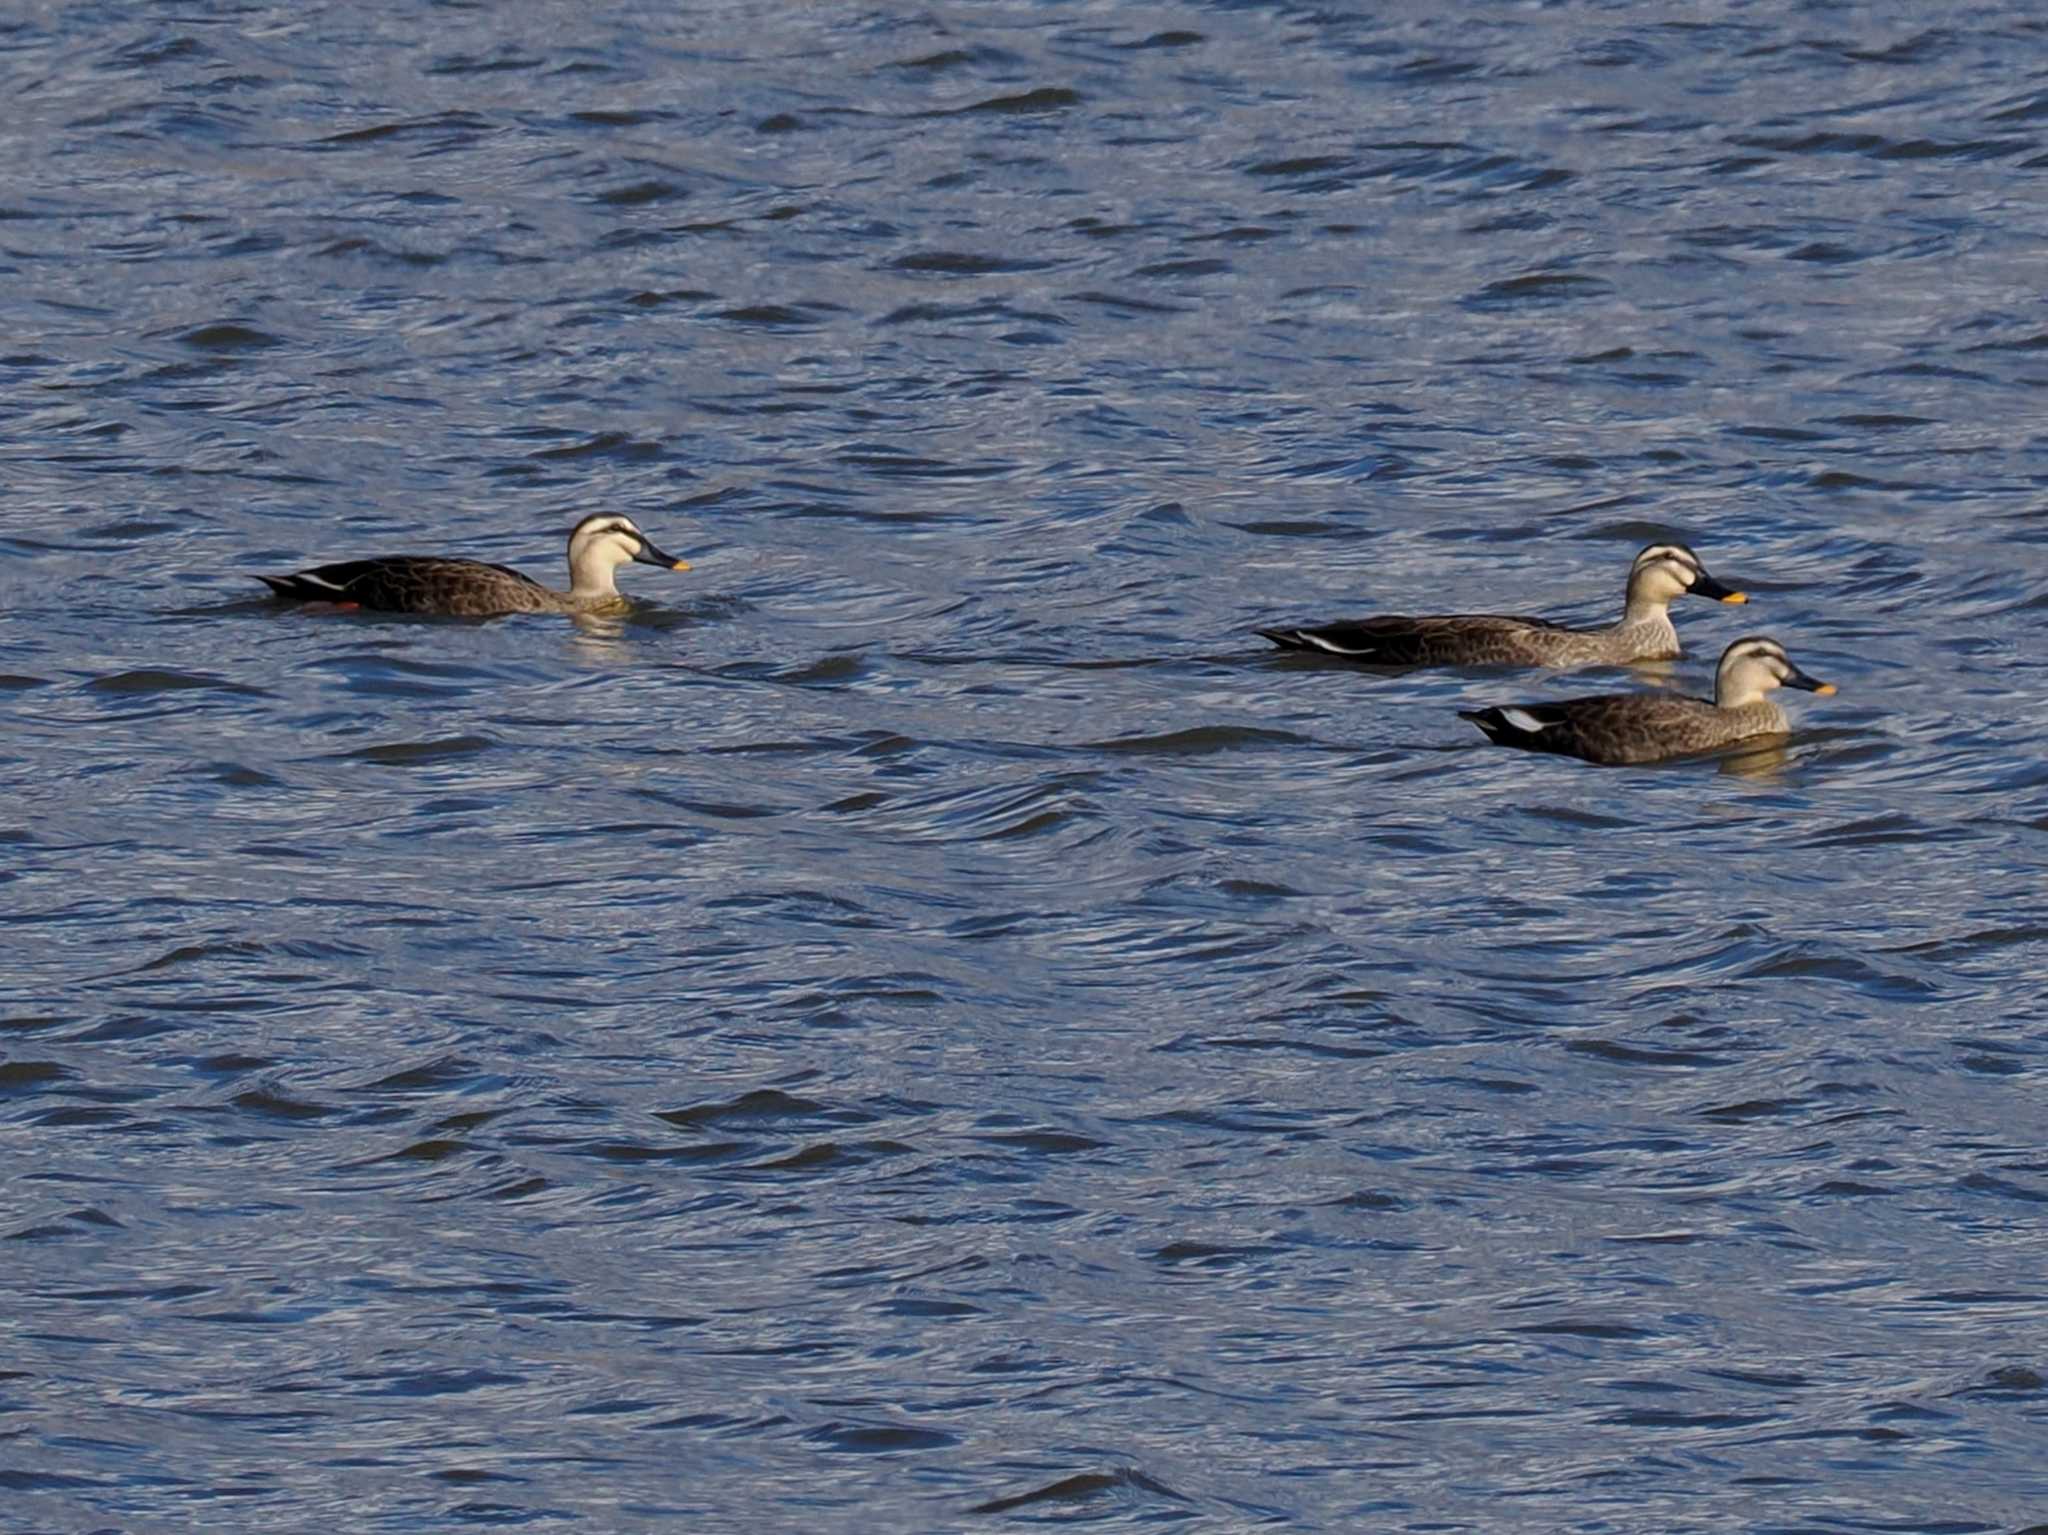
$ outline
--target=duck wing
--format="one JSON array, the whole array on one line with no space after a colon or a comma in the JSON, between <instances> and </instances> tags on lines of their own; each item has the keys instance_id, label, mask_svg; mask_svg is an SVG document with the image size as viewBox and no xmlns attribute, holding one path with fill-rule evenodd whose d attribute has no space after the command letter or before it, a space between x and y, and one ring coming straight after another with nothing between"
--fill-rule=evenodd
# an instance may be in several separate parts
<instances>
[{"instance_id":1,"label":"duck wing","mask_svg":"<svg viewBox=\"0 0 2048 1535\"><path fill-rule=\"evenodd\" d=\"M1545 619L1505 615L1391 615L1292 629L1264 629L1256 631L1284 649L1313 652L1384 665L1521 663L1541 658L1531 654L1525 641L1529 635L1563 630L1563 626Z\"/></svg>"},{"instance_id":2,"label":"duck wing","mask_svg":"<svg viewBox=\"0 0 2048 1535\"><path fill-rule=\"evenodd\" d=\"M1531 750L1575 754L1569 731L1569 716L1564 705L1515 705L1490 707L1479 710L1459 710L1460 717L1473 722L1493 743Z\"/></svg>"},{"instance_id":3,"label":"duck wing","mask_svg":"<svg viewBox=\"0 0 2048 1535\"><path fill-rule=\"evenodd\" d=\"M427 613L516 611L548 595L547 589L512 567L472 560L433 556L387 556L322 565L283 576L258 575L280 598L352 604L377 611Z\"/></svg>"},{"instance_id":4,"label":"duck wing","mask_svg":"<svg viewBox=\"0 0 2048 1535\"><path fill-rule=\"evenodd\" d=\"M1554 703L1505 706L1459 712L1497 744L1573 756L1597 763L1614 765L1653 762L1716 746L1718 710L1704 699L1636 693L1577 698Z\"/></svg>"}]
</instances>

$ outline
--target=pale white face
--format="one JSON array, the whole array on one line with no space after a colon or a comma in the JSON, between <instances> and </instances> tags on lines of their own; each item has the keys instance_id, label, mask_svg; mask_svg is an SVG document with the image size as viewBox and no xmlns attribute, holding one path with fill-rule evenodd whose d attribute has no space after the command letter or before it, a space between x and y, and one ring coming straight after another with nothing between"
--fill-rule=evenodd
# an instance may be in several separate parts
<instances>
[{"instance_id":1,"label":"pale white face","mask_svg":"<svg viewBox=\"0 0 2048 1535\"><path fill-rule=\"evenodd\" d=\"M1702 573L1700 562L1690 550L1681 545L1661 545L1648 548L1638 555L1631 572L1628 592L1632 601L1642 600L1665 604L1689 592Z\"/></svg>"},{"instance_id":2,"label":"pale white face","mask_svg":"<svg viewBox=\"0 0 2048 1535\"><path fill-rule=\"evenodd\" d=\"M635 559L646 545L645 537L631 519L619 514L601 514L583 520L570 535L569 560L572 571L611 572L620 565Z\"/></svg>"},{"instance_id":3,"label":"pale white face","mask_svg":"<svg viewBox=\"0 0 2048 1535\"><path fill-rule=\"evenodd\" d=\"M600 513L584 518L571 533L568 550L573 594L588 601L615 595L614 573L621 564L631 561L677 571L689 570L689 564L657 548L631 519L621 514Z\"/></svg>"},{"instance_id":4,"label":"pale white face","mask_svg":"<svg viewBox=\"0 0 2048 1535\"><path fill-rule=\"evenodd\" d=\"M1712 578L1691 549L1681 544L1649 545L1637 556L1631 571L1626 600L1632 615L1639 618L1664 609L1677 597L1689 594L1733 604L1745 603L1748 597Z\"/></svg>"},{"instance_id":5,"label":"pale white face","mask_svg":"<svg viewBox=\"0 0 2048 1535\"><path fill-rule=\"evenodd\" d=\"M1826 695L1836 691L1832 684L1822 683L1801 671L1776 641L1763 637L1749 637L1732 643L1723 654L1716 673L1716 701L1723 707L1737 707L1759 699L1773 689L1789 686Z\"/></svg>"}]
</instances>

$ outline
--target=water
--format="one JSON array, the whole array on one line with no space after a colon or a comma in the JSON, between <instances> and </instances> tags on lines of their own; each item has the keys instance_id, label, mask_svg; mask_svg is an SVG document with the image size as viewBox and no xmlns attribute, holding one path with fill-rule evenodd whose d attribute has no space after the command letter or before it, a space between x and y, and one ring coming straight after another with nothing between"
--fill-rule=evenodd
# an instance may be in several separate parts
<instances>
[{"instance_id":1,"label":"water","mask_svg":"<svg viewBox=\"0 0 2048 1535\"><path fill-rule=\"evenodd\" d=\"M1450 5L1409 17L1280 6L660 7L42 7L3 25L0 371L0 976L0 1474L7 1530L948 1529L1060 1523L1350 1530L2016 1531L2046 1520L2048 927L2043 895L2047 435L2048 25L2010 2L1966 7ZM1754 606L1681 605L1687 660L1640 674L1372 673L1269 653L1253 626L1444 606L1605 618L1636 547L1682 536ZM1762 757L1618 772L1487 748L1455 708L1704 678L1722 644L1755 630L1840 687ZM483 555L558 580L562 530L603 507L628 511L694 571L628 570L629 618L436 623L274 608L245 573L399 548Z\"/></svg>"}]
</instances>

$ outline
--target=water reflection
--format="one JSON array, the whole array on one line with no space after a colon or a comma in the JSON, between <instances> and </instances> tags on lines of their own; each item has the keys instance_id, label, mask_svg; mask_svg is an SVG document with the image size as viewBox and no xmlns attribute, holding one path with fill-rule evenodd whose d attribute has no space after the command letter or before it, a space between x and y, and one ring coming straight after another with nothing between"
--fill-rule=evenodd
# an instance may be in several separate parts
<instances>
[{"instance_id":1,"label":"water reflection","mask_svg":"<svg viewBox=\"0 0 2048 1535\"><path fill-rule=\"evenodd\" d=\"M1765 781L1782 781L1793 756L1790 746L1791 736L1787 734L1758 739L1761 744L1744 746L1722 757L1718 771L1723 775Z\"/></svg>"},{"instance_id":2,"label":"water reflection","mask_svg":"<svg viewBox=\"0 0 2048 1535\"><path fill-rule=\"evenodd\" d=\"M570 638L566 648L568 654L584 662L616 661L626 654L627 648L624 642L631 607L623 603L615 608L580 611L569 615L575 632Z\"/></svg>"}]
</instances>

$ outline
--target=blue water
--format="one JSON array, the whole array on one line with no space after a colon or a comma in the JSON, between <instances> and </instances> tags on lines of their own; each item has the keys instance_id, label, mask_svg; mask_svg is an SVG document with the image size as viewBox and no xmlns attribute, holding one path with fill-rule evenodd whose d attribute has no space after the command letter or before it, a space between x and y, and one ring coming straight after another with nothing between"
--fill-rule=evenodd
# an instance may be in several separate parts
<instances>
[{"instance_id":1,"label":"blue water","mask_svg":"<svg viewBox=\"0 0 2048 1535\"><path fill-rule=\"evenodd\" d=\"M2048 649L2048 22L2014 0L1955 8L1456 4L1393 14L1281 6L563 7L40 7L0 31L0 1315L0 1527L4 1530L944 1530L1054 1524L1415 1531L2010 1532L2047 1527ZM1255 626L1444 608L1611 618L1634 550L1675 536L1753 603L1674 609L1687 658L1634 671L1385 673L1272 653ZM1749 756L1625 771L1490 748L1455 710L1610 689L1706 686L1723 644L1770 633L1837 696L1794 695L1795 735ZM692 571L627 570L628 616L440 622L275 606L248 574L385 551L466 553L560 581L563 531L594 509L627 511Z\"/></svg>"}]
</instances>

